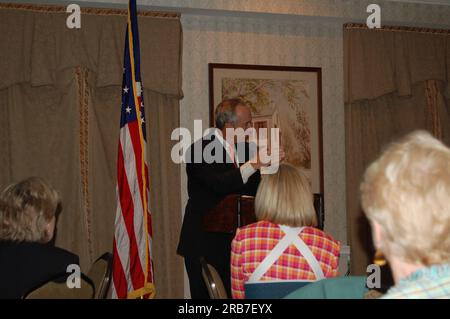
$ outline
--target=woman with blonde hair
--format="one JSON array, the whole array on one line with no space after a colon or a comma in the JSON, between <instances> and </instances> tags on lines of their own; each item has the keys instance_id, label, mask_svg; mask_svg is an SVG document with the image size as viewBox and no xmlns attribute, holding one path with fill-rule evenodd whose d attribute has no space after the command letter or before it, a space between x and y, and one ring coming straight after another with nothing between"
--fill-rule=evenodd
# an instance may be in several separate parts
<instances>
[{"instance_id":1,"label":"woman with blonde hair","mask_svg":"<svg viewBox=\"0 0 450 319\"><path fill-rule=\"evenodd\" d=\"M391 268L395 284L382 298L450 298L450 149L426 132L417 131L390 145L380 157L367 168L361 187L361 196L362 206L371 224L373 241L376 249L378 261L383 254Z\"/></svg>"},{"instance_id":2,"label":"woman with blonde hair","mask_svg":"<svg viewBox=\"0 0 450 319\"><path fill-rule=\"evenodd\" d=\"M248 283L278 281L292 281L301 280L310 281L336 276L338 272L338 258L340 250L340 243L324 232L316 228L317 222L315 210L313 204L313 196L311 192L309 182L303 173L297 168L288 164L281 164L276 173L263 176L255 198L255 210L257 222L238 229L232 243L231 268L231 274L232 294L233 298L245 298L245 290L244 285Z\"/></svg>"},{"instance_id":3,"label":"woman with blonde hair","mask_svg":"<svg viewBox=\"0 0 450 319\"><path fill-rule=\"evenodd\" d=\"M50 279L55 275L65 273L68 265L79 264L78 256L60 248L47 244L53 239L57 216L61 210L61 202L56 191L39 178L31 177L20 182L9 186L0 194L0 298L20 298L29 290Z\"/></svg>"}]
</instances>

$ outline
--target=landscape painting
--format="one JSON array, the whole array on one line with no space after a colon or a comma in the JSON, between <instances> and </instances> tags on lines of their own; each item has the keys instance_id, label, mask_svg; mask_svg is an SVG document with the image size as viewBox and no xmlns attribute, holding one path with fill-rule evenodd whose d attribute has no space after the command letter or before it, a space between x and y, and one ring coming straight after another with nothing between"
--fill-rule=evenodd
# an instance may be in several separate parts
<instances>
[{"instance_id":1,"label":"landscape painting","mask_svg":"<svg viewBox=\"0 0 450 319\"><path fill-rule=\"evenodd\" d=\"M261 66L222 64L209 64L210 86L210 122L214 123L214 109L223 99L239 97L252 109L253 125L257 132L259 128L280 128L280 143L286 154L286 161L291 164L300 167L310 179L313 192L323 193L322 135L321 128L321 72L320 68Z\"/></svg>"}]
</instances>

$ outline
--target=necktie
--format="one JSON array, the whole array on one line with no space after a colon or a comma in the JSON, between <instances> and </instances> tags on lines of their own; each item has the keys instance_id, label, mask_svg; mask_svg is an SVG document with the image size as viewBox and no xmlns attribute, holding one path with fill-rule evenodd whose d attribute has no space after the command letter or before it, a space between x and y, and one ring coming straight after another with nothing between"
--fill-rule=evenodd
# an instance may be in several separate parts
<instances>
[{"instance_id":1,"label":"necktie","mask_svg":"<svg viewBox=\"0 0 450 319\"><path fill-rule=\"evenodd\" d=\"M229 144L228 147L229 150L229 154L233 163L236 167L238 167L235 155L234 146L233 146Z\"/></svg>"}]
</instances>

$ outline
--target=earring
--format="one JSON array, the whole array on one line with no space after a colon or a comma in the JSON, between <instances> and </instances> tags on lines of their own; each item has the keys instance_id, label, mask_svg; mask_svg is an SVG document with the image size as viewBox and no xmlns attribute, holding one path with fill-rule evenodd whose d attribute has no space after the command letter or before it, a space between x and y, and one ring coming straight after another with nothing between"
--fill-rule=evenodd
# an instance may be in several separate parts
<instances>
[{"instance_id":1,"label":"earring","mask_svg":"<svg viewBox=\"0 0 450 319\"><path fill-rule=\"evenodd\" d=\"M381 267L382 266L386 265L387 262L384 255L381 251L377 249L375 253L374 260L373 259L374 264L375 264Z\"/></svg>"}]
</instances>

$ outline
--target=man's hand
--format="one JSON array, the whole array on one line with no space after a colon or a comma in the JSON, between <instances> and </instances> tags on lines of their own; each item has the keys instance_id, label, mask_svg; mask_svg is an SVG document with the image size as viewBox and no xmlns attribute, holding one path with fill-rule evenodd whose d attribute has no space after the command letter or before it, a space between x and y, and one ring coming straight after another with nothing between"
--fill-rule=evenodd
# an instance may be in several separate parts
<instances>
[{"instance_id":1,"label":"man's hand","mask_svg":"<svg viewBox=\"0 0 450 319\"><path fill-rule=\"evenodd\" d=\"M278 149L278 157L277 159L273 159L271 155L272 155L270 150L268 150L267 155L261 155L262 149L259 149L259 150L255 156L250 160L250 162L253 168L257 170L262 168L263 167L273 166L277 166L285 160L286 155L284 150L280 149ZM260 160L263 156L263 159L265 156L265 161ZM269 160L267 162L267 159L271 159Z\"/></svg>"}]
</instances>

